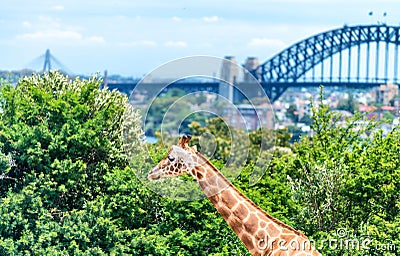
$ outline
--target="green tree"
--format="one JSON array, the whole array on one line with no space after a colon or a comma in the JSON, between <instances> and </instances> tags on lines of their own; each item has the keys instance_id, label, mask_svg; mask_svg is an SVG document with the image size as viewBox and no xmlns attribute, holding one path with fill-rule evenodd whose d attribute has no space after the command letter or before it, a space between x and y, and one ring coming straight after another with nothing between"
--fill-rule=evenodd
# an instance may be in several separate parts
<instances>
[{"instance_id":1,"label":"green tree","mask_svg":"<svg viewBox=\"0 0 400 256\"><path fill-rule=\"evenodd\" d=\"M298 121L301 123L303 123L307 125L311 125L312 123L312 119L308 114L304 114L303 117Z\"/></svg>"},{"instance_id":2,"label":"green tree","mask_svg":"<svg viewBox=\"0 0 400 256\"><path fill-rule=\"evenodd\" d=\"M23 78L16 86L3 85L0 92L0 255L249 255L247 250L207 199L190 202L163 197L152 191L164 190L168 183L165 179L151 183L145 179L148 172L167 152L164 144L144 145L139 115L128 102L127 97L117 92L99 89L101 81L94 77L88 80L72 80L56 72ZM356 237L368 237L371 242L369 250L348 250L341 248L321 247L320 251L325 255L398 255L400 246L398 231L400 227L400 142L400 131L398 127L385 135L372 124L362 125L367 121L357 114L342 126L338 115L323 104L319 107L313 106L312 136L303 136L295 145L289 145L290 133L286 130L273 131L262 129L249 133L228 127L222 119L210 119L204 124L192 122L190 128L195 137L191 140L210 150L214 136L217 157L210 159L219 168L224 165L234 146L249 152L240 173L233 182L237 188L270 214L303 231L320 245L322 240L338 239L337 229L342 228ZM252 174L262 168L263 175L254 186L249 186ZM198 139L208 133L207 143L200 143ZM393 246L389 250L378 246L386 243ZM164 143L176 143L178 138L172 138ZM255 165L259 161L266 162L270 161L269 165ZM243 143L242 138L248 139L248 144ZM266 138L266 143L262 144L262 138ZM192 177L180 177L184 180Z\"/></svg>"},{"instance_id":3,"label":"green tree","mask_svg":"<svg viewBox=\"0 0 400 256\"><path fill-rule=\"evenodd\" d=\"M119 232L111 220L110 211L103 211L106 207L102 198L108 191L107 173L116 172L126 169L127 159L123 151L122 121L133 123L133 132L129 133L129 129L124 133L133 136L131 147L141 148L141 143L140 120L139 116L128 102L127 97L115 91L100 88L101 81L95 77L88 80L77 79L72 81L67 77L56 72L40 75L35 75L21 79L16 86L6 85L1 88L0 95L1 111L0 116L1 174L0 185L0 255L51 255L104 254L118 249L118 236L125 236L124 232Z\"/></svg>"},{"instance_id":4,"label":"green tree","mask_svg":"<svg viewBox=\"0 0 400 256\"><path fill-rule=\"evenodd\" d=\"M1 101L1 135L0 140L3 145L2 149L4 154L10 154L14 163L8 175L16 181L2 185L3 193L10 188L18 190L36 176L42 175L53 183L53 188L46 194L49 198L50 207L59 208L63 205L67 210L73 208L80 208L86 200L94 198L102 193L103 176L109 168L122 167L126 164L124 157L119 151L117 143L122 143L121 132L121 124L124 112L129 105L126 98L116 91L100 90L100 80L93 78L87 81L76 80L71 82L65 77L57 73L50 73L42 76L27 77L21 80L16 87L8 86L2 88Z\"/></svg>"},{"instance_id":5,"label":"green tree","mask_svg":"<svg viewBox=\"0 0 400 256\"><path fill-rule=\"evenodd\" d=\"M302 136L303 138L306 134L306 132L303 132L301 128L295 125L290 125L288 126L287 127L288 133L291 134L290 141L290 143L293 143L299 141Z\"/></svg>"},{"instance_id":6,"label":"green tree","mask_svg":"<svg viewBox=\"0 0 400 256\"><path fill-rule=\"evenodd\" d=\"M142 113L145 117L145 131L147 136L156 136L156 133L160 132L162 127L163 130L175 131L180 124L180 132L188 133L190 129L188 126L192 121L196 121L204 125L206 119L209 118L209 114L205 113L189 111L192 109L194 103L200 104L204 102L204 95L189 95L185 96L185 93L181 90L175 88L170 90L165 94L154 99L149 106L147 113Z\"/></svg>"},{"instance_id":7,"label":"green tree","mask_svg":"<svg viewBox=\"0 0 400 256\"><path fill-rule=\"evenodd\" d=\"M400 160L398 156L400 131L397 127L385 137L376 128L377 124L369 122L363 117L359 115L348 119L345 125L340 124L341 117L336 113L330 111L327 105L323 104L317 107L313 106L313 123L312 127L313 137L304 137L293 147L295 158L284 165L290 176L295 202L302 207L295 221L299 227L321 244L323 240L328 241L333 239L337 241L354 238L371 240L371 246L369 250L364 250L322 247L321 252L325 255L383 255L396 255L397 251L386 251L373 246L390 242L395 245L400 243L399 237L394 234L399 225L400 187L399 179L400 169ZM340 237L337 233L338 228L346 229L346 237Z\"/></svg>"},{"instance_id":8,"label":"green tree","mask_svg":"<svg viewBox=\"0 0 400 256\"><path fill-rule=\"evenodd\" d=\"M354 98L353 94L349 94L347 98L343 98L339 100L337 108L339 110L343 110L348 111L353 114L354 114L357 108L356 106L356 102Z\"/></svg>"},{"instance_id":9,"label":"green tree","mask_svg":"<svg viewBox=\"0 0 400 256\"><path fill-rule=\"evenodd\" d=\"M16 87L4 86L0 92L2 108L0 133L2 177L1 181L0 214L0 255L231 255L248 255L247 251L207 200L199 202L181 202L158 196L147 188L139 178L142 173L146 174L154 164L146 155L141 139L140 118L129 104L127 98L118 92L98 89L101 81L97 79L71 81L64 76L54 72L40 76L36 75L22 79ZM159 159L166 153L155 145L154 155Z\"/></svg>"},{"instance_id":10,"label":"green tree","mask_svg":"<svg viewBox=\"0 0 400 256\"><path fill-rule=\"evenodd\" d=\"M299 116L297 108L295 104L291 104L287 110L286 113L286 117L290 119L293 123L297 123L299 120Z\"/></svg>"}]
</instances>

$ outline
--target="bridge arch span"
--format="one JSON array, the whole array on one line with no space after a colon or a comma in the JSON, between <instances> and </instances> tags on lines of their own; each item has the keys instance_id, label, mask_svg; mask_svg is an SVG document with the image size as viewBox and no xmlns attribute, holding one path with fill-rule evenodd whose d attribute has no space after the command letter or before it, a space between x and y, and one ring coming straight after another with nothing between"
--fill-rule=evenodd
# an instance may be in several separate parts
<instances>
[{"instance_id":1,"label":"bridge arch span","mask_svg":"<svg viewBox=\"0 0 400 256\"><path fill-rule=\"evenodd\" d=\"M389 26L385 24L378 24L376 25L366 25L346 26L314 35L299 42L282 51L267 61L260 65L258 73L260 81L264 83L296 83L302 78L306 81L305 74L320 64L321 80L328 82L356 82L392 82L396 83L398 78L398 47L400 43L400 26ZM347 61L348 77L339 74L336 79L333 75L333 65L338 63L333 63L333 56L339 54L338 72L342 73L343 66L342 59L345 51L348 51ZM362 45L366 45L365 66L363 66L365 77L361 77L360 67L361 49ZM350 62L355 60L351 54L351 48L355 48L358 53L356 64ZM375 53L374 60L376 62L371 64L371 45L375 46L372 51ZM329 70L324 69L324 61L330 58ZM356 75L350 78L351 68L355 66L356 70ZM394 55L389 55L391 43L394 47ZM371 66L375 63L375 73L371 75ZM379 46L384 44L384 54L378 55L383 50ZM389 59L393 59L393 66L389 67ZM389 68L391 71L392 81L389 81ZM382 78L378 76L383 72L377 68L383 69L384 74ZM380 65L383 61L384 65Z\"/></svg>"}]
</instances>

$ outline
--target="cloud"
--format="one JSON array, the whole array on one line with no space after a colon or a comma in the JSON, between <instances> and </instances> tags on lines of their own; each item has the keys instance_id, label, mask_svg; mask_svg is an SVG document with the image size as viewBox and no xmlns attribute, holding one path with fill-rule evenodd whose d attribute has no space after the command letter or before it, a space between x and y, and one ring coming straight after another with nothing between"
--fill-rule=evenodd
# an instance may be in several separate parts
<instances>
[{"instance_id":1,"label":"cloud","mask_svg":"<svg viewBox=\"0 0 400 256\"><path fill-rule=\"evenodd\" d=\"M157 46L157 42L150 40L138 40L140 41L125 42L118 44L121 46L147 46L152 47Z\"/></svg>"},{"instance_id":2,"label":"cloud","mask_svg":"<svg viewBox=\"0 0 400 256\"><path fill-rule=\"evenodd\" d=\"M50 9L57 11L61 11L65 9L64 6L60 5L55 5L57 6L54 6Z\"/></svg>"},{"instance_id":3,"label":"cloud","mask_svg":"<svg viewBox=\"0 0 400 256\"><path fill-rule=\"evenodd\" d=\"M94 35L86 37L80 33L76 31L70 30L60 30L54 29L52 30L36 31L36 32L21 34L16 36L16 40L22 40L22 41L26 40L30 41L35 40L44 40L49 41L53 40L66 42L67 41L73 41L79 43L92 43L90 44L96 43L98 44L105 43L105 39L101 36Z\"/></svg>"},{"instance_id":4,"label":"cloud","mask_svg":"<svg viewBox=\"0 0 400 256\"><path fill-rule=\"evenodd\" d=\"M282 48L286 46L285 42L282 42L284 41L278 39L262 38L252 38L248 43L247 45L251 47L258 47L262 46L263 47L267 47Z\"/></svg>"},{"instance_id":5,"label":"cloud","mask_svg":"<svg viewBox=\"0 0 400 256\"><path fill-rule=\"evenodd\" d=\"M81 32L83 29L79 27L73 27L63 26L61 23L61 19L42 15L37 17L39 22L37 24L24 21L22 24L23 27L29 29L29 32L21 34L16 35L16 39L20 41L32 41L30 40L45 41L69 42L78 43L105 43L104 37L97 35L85 35Z\"/></svg>"},{"instance_id":6,"label":"cloud","mask_svg":"<svg viewBox=\"0 0 400 256\"><path fill-rule=\"evenodd\" d=\"M49 28L60 28L61 26L61 20L58 18L53 18L48 16L44 16L42 15L38 17L39 23L37 26L39 26Z\"/></svg>"},{"instance_id":7,"label":"cloud","mask_svg":"<svg viewBox=\"0 0 400 256\"><path fill-rule=\"evenodd\" d=\"M168 41L163 44L167 47L175 47L182 48L187 47L187 43L184 41Z\"/></svg>"},{"instance_id":8,"label":"cloud","mask_svg":"<svg viewBox=\"0 0 400 256\"><path fill-rule=\"evenodd\" d=\"M49 30L45 31L38 31L30 33L26 33L21 35L17 35L17 39L27 40L38 39L51 39L72 40L80 40L83 38L81 34L75 31L67 30Z\"/></svg>"},{"instance_id":9,"label":"cloud","mask_svg":"<svg viewBox=\"0 0 400 256\"><path fill-rule=\"evenodd\" d=\"M86 40L90 42L97 43L104 43L105 41L105 39L103 37L99 36L91 36L86 39Z\"/></svg>"},{"instance_id":10,"label":"cloud","mask_svg":"<svg viewBox=\"0 0 400 256\"><path fill-rule=\"evenodd\" d=\"M172 20L175 22L181 22L182 20L182 18L175 16L171 18L173 19Z\"/></svg>"},{"instance_id":11,"label":"cloud","mask_svg":"<svg viewBox=\"0 0 400 256\"><path fill-rule=\"evenodd\" d=\"M26 21L24 21L23 23L22 21L22 26L26 28L30 28L32 26L30 22Z\"/></svg>"},{"instance_id":12,"label":"cloud","mask_svg":"<svg viewBox=\"0 0 400 256\"><path fill-rule=\"evenodd\" d=\"M217 22L222 20L222 18L217 16L210 16L206 17L203 17L202 20L206 22Z\"/></svg>"},{"instance_id":13,"label":"cloud","mask_svg":"<svg viewBox=\"0 0 400 256\"><path fill-rule=\"evenodd\" d=\"M40 15L39 17L38 15L38 20L42 22L45 22L52 23L56 22L56 19L53 18L48 16Z\"/></svg>"}]
</instances>

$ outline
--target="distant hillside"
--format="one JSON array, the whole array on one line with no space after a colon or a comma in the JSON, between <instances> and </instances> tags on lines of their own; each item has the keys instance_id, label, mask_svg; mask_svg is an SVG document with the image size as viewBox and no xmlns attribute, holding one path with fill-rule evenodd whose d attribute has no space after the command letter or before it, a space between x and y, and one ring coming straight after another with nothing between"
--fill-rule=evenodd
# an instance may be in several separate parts
<instances>
[{"instance_id":1,"label":"distant hillside","mask_svg":"<svg viewBox=\"0 0 400 256\"><path fill-rule=\"evenodd\" d=\"M36 72L35 71L30 69L22 69L24 70L14 71L8 71L0 70L0 79L3 79L11 83L17 83L19 79L25 76L29 76Z\"/></svg>"}]
</instances>

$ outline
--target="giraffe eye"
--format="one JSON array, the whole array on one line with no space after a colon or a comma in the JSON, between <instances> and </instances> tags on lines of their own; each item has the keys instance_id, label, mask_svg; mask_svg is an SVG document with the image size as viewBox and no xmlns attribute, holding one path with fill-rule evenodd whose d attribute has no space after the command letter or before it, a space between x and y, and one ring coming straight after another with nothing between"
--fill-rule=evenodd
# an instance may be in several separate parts
<instances>
[{"instance_id":1,"label":"giraffe eye","mask_svg":"<svg viewBox=\"0 0 400 256\"><path fill-rule=\"evenodd\" d=\"M175 158L173 156L169 155L168 158L171 162L175 160Z\"/></svg>"}]
</instances>

